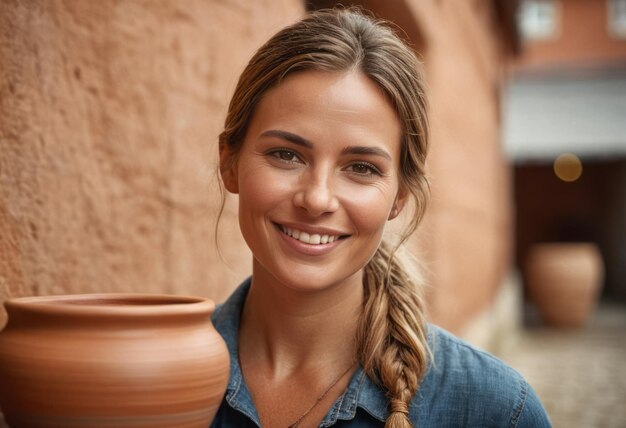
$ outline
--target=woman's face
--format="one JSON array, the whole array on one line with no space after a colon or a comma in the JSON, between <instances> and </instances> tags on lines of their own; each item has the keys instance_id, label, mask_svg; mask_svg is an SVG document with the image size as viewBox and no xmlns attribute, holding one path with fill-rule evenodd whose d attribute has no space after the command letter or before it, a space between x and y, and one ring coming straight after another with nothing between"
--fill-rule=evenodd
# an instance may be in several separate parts
<instances>
[{"instance_id":1,"label":"woman's face","mask_svg":"<svg viewBox=\"0 0 626 428\"><path fill-rule=\"evenodd\" d=\"M312 291L350 281L361 282L363 268L373 255L379 245L387 221L397 215L405 202L404 192L399 191L399 166L401 127L394 110L379 88L363 74L357 72L337 73L306 71L288 76L282 83L268 91L257 105L240 152L231 170L222 171L227 190L239 194L239 220L242 233L254 256L254 275L272 279L295 289ZM223 161L232 155L226 148L221 154Z\"/></svg>"}]
</instances>

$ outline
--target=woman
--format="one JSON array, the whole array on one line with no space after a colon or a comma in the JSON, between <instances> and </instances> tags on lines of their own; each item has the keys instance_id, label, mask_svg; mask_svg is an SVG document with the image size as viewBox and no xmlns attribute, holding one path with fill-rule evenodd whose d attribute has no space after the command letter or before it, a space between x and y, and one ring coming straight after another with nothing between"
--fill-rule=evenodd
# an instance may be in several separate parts
<instances>
[{"instance_id":1,"label":"woman","mask_svg":"<svg viewBox=\"0 0 626 428\"><path fill-rule=\"evenodd\" d=\"M394 246L382 240L386 224L413 202L412 220L399 241L403 242L414 230L422 216L429 191L424 170L428 139L424 85L414 53L386 26L352 9L315 12L275 35L255 54L240 78L220 138L220 169L225 189L239 196L239 220L242 233L253 254L253 273L214 314L213 322L228 344L231 358L231 376L228 389L213 426L314 427L331 425L361 427L550 426L544 411L533 390L518 374L490 356L472 348L425 321L424 305L417 279L407 271Z\"/></svg>"}]
</instances>

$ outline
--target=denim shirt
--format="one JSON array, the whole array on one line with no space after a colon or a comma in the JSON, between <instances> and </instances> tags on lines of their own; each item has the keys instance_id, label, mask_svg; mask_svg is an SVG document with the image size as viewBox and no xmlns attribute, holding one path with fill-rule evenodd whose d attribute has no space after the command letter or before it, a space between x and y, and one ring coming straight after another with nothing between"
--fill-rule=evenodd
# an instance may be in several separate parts
<instances>
[{"instance_id":1,"label":"denim shirt","mask_svg":"<svg viewBox=\"0 0 626 428\"><path fill-rule=\"evenodd\" d=\"M428 325L428 339L434 357L409 407L409 416L414 426L419 428L472 427L529 427L538 428L551 426L547 415L535 392L520 374L489 354L474 348L439 327ZM249 278L232 294L226 302L215 310L212 319L215 327L225 340L230 354L230 378L226 393L211 427L261 427L260 421L250 393L242 376L237 356L239 320L250 285ZM318 427L383 427L388 414L388 400L383 390L368 378L359 365L353 375L345 392L339 397L321 422Z\"/></svg>"}]
</instances>

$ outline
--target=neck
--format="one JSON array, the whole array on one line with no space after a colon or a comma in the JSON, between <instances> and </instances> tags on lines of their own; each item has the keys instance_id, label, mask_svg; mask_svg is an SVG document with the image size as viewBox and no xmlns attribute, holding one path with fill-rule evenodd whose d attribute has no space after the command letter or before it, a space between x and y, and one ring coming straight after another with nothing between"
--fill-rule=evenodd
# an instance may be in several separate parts
<instances>
[{"instance_id":1,"label":"neck","mask_svg":"<svg viewBox=\"0 0 626 428\"><path fill-rule=\"evenodd\" d=\"M239 341L240 355L252 356L277 376L285 376L294 371L315 366L347 367L354 362L354 343L357 326L362 309L363 299L362 277L360 273L344 282L313 291L302 291L255 272L250 290L245 303L241 321Z\"/></svg>"}]
</instances>

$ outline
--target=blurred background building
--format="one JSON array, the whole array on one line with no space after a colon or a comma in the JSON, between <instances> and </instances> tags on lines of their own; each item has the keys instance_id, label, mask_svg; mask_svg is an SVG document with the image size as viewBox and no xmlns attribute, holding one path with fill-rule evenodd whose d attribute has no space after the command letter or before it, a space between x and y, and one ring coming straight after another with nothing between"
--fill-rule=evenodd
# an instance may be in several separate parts
<instances>
[{"instance_id":1,"label":"blurred background building","mask_svg":"<svg viewBox=\"0 0 626 428\"><path fill-rule=\"evenodd\" d=\"M516 223L516 263L522 269L530 246L538 242L593 242L599 245L605 264L604 296L626 301L626 169L626 0L526 0L521 3L519 19L523 37L523 53L514 65L511 78L505 89L505 116L503 134L506 153L513 166L515 186Z\"/></svg>"},{"instance_id":2,"label":"blurred background building","mask_svg":"<svg viewBox=\"0 0 626 428\"><path fill-rule=\"evenodd\" d=\"M517 16L522 38L522 52L512 64L503 92L503 145L513 173L515 209L515 270L521 273L529 309L538 308L546 320L548 314L553 324L584 328L561 330L539 329L526 330L516 345L502 351L501 356L524 374L540 395L555 427L626 427L626 411L622 404L626 398L626 371L623 362L626 357L626 196L626 0L521 0ZM536 320L536 312L527 310L527 321ZM600 258L594 262L590 249L595 249ZM600 295L603 300L598 310L595 306ZM581 257L572 257L575 249ZM597 289L588 289L595 281Z\"/></svg>"}]
</instances>

